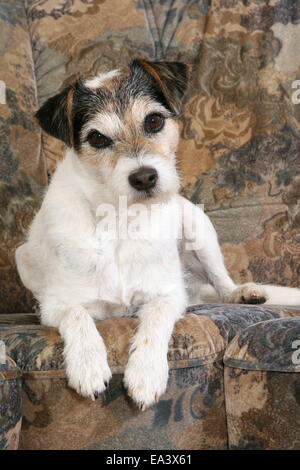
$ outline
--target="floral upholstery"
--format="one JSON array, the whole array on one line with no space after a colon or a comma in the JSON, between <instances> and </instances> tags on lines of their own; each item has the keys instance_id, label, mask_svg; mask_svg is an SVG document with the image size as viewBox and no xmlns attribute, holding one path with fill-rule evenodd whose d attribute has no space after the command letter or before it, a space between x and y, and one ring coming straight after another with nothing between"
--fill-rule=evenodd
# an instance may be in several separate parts
<instances>
[{"instance_id":1,"label":"floral upholstery","mask_svg":"<svg viewBox=\"0 0 300 470\"><path fill-rule=\"evenodd\" d=\"M224 356L225 370L225 388L229 443L229 449L282 449L291 450L300 448L300 353L295 350L296 346L300 347L300 323L299 318L281 318L251 325L233 339Z\"/></svg>"},{"instance_id":2,"label":"floral upholstery","mask_svg":"<svg viewBox=\"0 0 300 470\"><path fill-rule=\"evenodd\" d=\"M21 372L15 363L10 357L7 356L0 361L0 450L14 450L18 449L19 440L21 428L22 418L22 379Z\"/></svg>"},{"instance_id":3,"label":"floral upholstery","mask_svg":"<svg viewBox=\"0 0 300 470\"><path fill-rule=\"evenodd\" d=\"M293 330L293 339L299 332L299 320L296 315L297 311L289 307L231 306L208 305L191 307L184 318L178 321L169 344L168 358L170 373L167 391L156 405L141 413L126 395L122 383L124 368L127 362L129 345L137 324L137 318L122 318L98 322L97 327L102 336L108 352L108 361L113 374L108 390L95 402L79 396L67 386L62 354L63 343L56 329L39 325L37 315L0 315L0 338L5 344L9 355L15 360L22 372L24 380L23 391L24 400L23 423L20 444L21 449L216 449L228 448L227 420L234 430L239 417L234 416L237 390L229 380L225 369L225 384L229 391L224 387L224 372L223 357L225 352L226 369L234 367L234 377L238 376L235 369L241 367L242 360L236 364L234 357L240 358L240 351L245 352L244 344L252 344L251 328L261 327L262 332L267 334L270 324L278 333L271 337L279 352L291 346L288 341L289 332ZM272 369L283 390L287 382L291 388L293 383L296 396L297 374L282 375L278 362L279 354L266 356L263 346L259 350L265 359L269 361L269 368L258 362L263 371ZM241 441L235 447L249 446L247 439L247 424L241 433ZM282 406L290 407L290 395L286 397L282 394ZM286 443L297 444L290 434L286 439ZM261 441L253 438L251 443L257 447ZM293 416L295 429L296 404L295 399ZM271 410L276 415L276 401ZM245 399L245 390L241 391L241 399ZM234 447L234 436L230 445ZM285 360L288 366L288 352ZM279 328L283 324L286 329Z\"/></svg>"}]
</instances>

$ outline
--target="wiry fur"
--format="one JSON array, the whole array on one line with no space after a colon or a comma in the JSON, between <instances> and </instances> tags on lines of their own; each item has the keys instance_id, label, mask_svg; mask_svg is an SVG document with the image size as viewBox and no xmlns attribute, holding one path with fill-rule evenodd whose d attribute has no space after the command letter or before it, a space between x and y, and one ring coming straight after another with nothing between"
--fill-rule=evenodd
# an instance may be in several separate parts
<instances>
[{"instance_id":1,"label":"wiry fur","mask_svg":"<svg viewBox=\"0 0 300 470\"><path fill-rule=\"evenodd\" d=\"M64 353L69 385L84 396L96 398L105 388L111 376L107 362L105 346L95 327L94 320L130 314L135 311L140 319L140 326L132 341L124 382L130 396L143 408L152 405L166 389L168 376L167 354L168 344L175 323L183 314L189 302L214 301L259 303L268 299L268 303L300 304L300 290L250 284L237 287L227 273L214 228L204 212L179 195L179 180L176 169L175 153L178 140L178 128L176 117L187 80L187 69L181 64L134 62L129 73L120 71L100 76L85 83L80 81L49 100L37 113L37 118L44 130L67 143L69 147L64 160L59 164L48 189L41 208L32 222L26 242L16 250L16 261L23 284L31 290L41 305L41 323L58 328L65 342ZM154 228L173 226L175 236L170 239L155 239L150 236L138 240L132 235L111 240L99 226L98 205L108 204L119 209L119 196L127 196L129 208L133 203L140 202L150 208L151 204L161 204L151 222ZM128 176L144 166L154 168L158 174L158 181L151 193L140 192L129 185ZM146 115L158 112L165 116L165 125L159 133L149 135L145 132L144 123ZM89 132L94 129L109 137L114 144L102 150L92 148L87 139ZM186 250L186 242L191 240L195 234L189 232L193 223L197 229L197 247L193 250ZM190 214L183 220L185 239L179 240L182 227L182 211Z\"/></svg>"}]
</instances>

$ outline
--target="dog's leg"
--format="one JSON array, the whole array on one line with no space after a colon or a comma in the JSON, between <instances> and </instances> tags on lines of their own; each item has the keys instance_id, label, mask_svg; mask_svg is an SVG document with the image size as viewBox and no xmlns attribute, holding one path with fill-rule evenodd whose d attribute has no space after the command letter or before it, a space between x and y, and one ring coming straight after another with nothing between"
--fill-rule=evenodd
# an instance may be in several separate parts
<instances>
[{"instance_id":1,"label":"dog's leg","mask_svg":"<svg viewBox=\"0 0 300 470\"><path fill-rule=\"evenodd\" d=\"M32 263L30 255L30 250L28 246L28 243L24 243L16 249L15 254L15 259L19 275L24 285L28 289L37 297L41 289L43 281L43 276L36 264Z\"/></svg>"},{"instance_id":2,"label":"dog's leg","mask_svg":"<svg viewBox=\"0 0 300 470\"><path fill-rule=\"evenodd\" d=\"M128 391L128 395L135 401L142 410L157 402L159 398L166 390L168 378L168 363L167 359L168 345L173 329L175 323L184 312L186 305L186 300L184 292L174 292L166 296L161 296L144 305L139 312L140 324L137 332L133 339L128 362L124 376L124 384Z\"/></svg>"},{"instance_id":3,"label":"dog's leg","mask_svg":"<svg viewBox=\"0 0 300 470\"><path fill-rule=\"evenodd\" d=\"M227 296L235 290L237 286L232 280L229 275L224 264L223 256L219 245L216 232L210 220L203 210L184 198L180 197L183 225L183 233L182 254L183 262L187 269L203 281L212 285L223 302Z\"/></svg>"},{"instance_id":4,"label":"dog's leg","mask_svg":"<svg viewBox=\"0 0 300 470\"><path fill-rule=\"evenodd\" d=\"M207 215L199 208L184 198L180 198L182 206L183 222L184 226L183 231L184 238L183 243L183 261L188 270L194 275L212 285L216 291L220 300L227 303L252 303L254 304L263 303L268 299L268 295L264 286L258 285L253 283L249 283L239 286L234 283L227 272L215 229ZM209 291L210 301L212 297ZM206 289L203 289L204 294Z\"/></svg>"},{"instance_id":5,"label":"dog's leg","mask_svg":"<svg viewBox=\"0 0 300 470\"><path fill-rule=\"evenodd\" d=\"M261 285L251 282L237 286L236 289L225 297L224 301L227 303L250 304L260 304L265 303L268 299L268 294L265 286Z\"/></svg>"},{"instance_id":6,"label":"dog's leg","mask_svg":"<svg viewBox=\"0 0 300 470\"><path fill-rule=\"evenodd\" d=\"M107 384L111 377L111 372L108 365L106 349L103 340L97 330L94 322L92 318L82 306L65 310L60 314L56 312L56 322L60 333L64 341L64 354L67 377L69 386L85 397L90 397L94 400L102 392L106 389ZM51 321L52 326L54 321Z\"/></svg>"},{"instance_id":7,"label":"dog's leg","mask_svg":"<svg viewBox=\"0 0 300 470\"><path fill-rule=\"evenodd\" d=\"M268 305L288 305L293 306L300 305L300 288L295 288L282 286L258 284L249 282L240 286L227 297L227 302L232 303L249 303L256 304L265 302Z\"/></svg>"}]
</instances>

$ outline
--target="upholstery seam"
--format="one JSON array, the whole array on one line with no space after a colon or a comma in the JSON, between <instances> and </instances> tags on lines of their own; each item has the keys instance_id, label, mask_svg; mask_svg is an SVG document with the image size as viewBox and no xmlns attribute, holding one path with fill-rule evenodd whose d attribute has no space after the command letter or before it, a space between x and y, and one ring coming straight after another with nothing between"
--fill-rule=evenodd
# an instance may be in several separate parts
<instances>
[{"instance_id":1,"label":"upholstery seam","mask_svg":"<svg viewBox=\"0 0 300 470\"><path fill-rule=\"evenodd\" d=\"M161 40L159 29L156 20L151 0L142 0L144 7L144 15L146 19L148 30L151 36L154 50L154 60L161 60L164 56L163 46ZM151 11L151 13L148 12ZM151 26L154 25L154 27Z\"/></svg>"},{"instance_id":2,"label":"upholstery seam","mask_svg":"<svg viewBox=\"0 0 300 470\"><path fill-rule=\"evenodd\" d=\"M38 92L36 74L36 69L33 52L33 46L32 37L29 25L28 14L27 16L28 4L28 0L25 0L23 3L24 10L26 22L27 32L29 40L29 44L31 64L33 73L34 92L35 98L35 102L37 109L39 105ZM42 143L42 132L39 127L39 162L43 162L45 166L45 177L46 185L48 182L48 169L47 160L43 154Z\"/></svg>"},{"instance_id":3,"label":"upholstery seam","mask_svg":"<svg viewBox=\"0 0 300 470\"><path fill-rule=\"evenodd\" d=\"M250 208L255 207L255 208L259 207L268 206L285 206L287 205L281 202L263 202L260 204L254 204L256 203L251 204L247 204L239 206L233 206L229 207L217 208L209 209L205 210L206 213L213 212L223 211L230 210L239 209ZM279 213L284 214L288 211L281 210ZM278 214L277 212L276 216Z\"/></svg>"},{"instance_id":4,"label":"upholstery seam","mask_svg":"<svg viewBox=\"0 0 300 470\"><path fill-rule=\"evenodd\" d=\"M288 369L288 367L294 367L292 366L285 367L281 366L276 367L271 365L266 364L257 362L252 362L245 360L240 359L236 359L224 356L224 366L226 366L235 369L235 368L243 370L252 371L272 372L295 373L299 373L300 370L292 369Z\"/></svg>"}]
</instances>

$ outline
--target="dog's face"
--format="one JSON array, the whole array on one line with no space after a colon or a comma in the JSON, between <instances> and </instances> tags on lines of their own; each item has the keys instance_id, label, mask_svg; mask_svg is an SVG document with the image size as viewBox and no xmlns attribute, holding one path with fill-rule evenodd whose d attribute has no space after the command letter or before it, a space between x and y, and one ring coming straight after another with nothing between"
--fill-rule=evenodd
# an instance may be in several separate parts
<instances>
[{"instance_id":1,"label":"dog's face","mask_svg":"<svg viewBox=\"0 0 300 470\"><path fill-rule=\"evenodd\" d=\"M126 195L130 202L142 199L167 199L179 190L179 180L176 169L175 154L178 141L178 125L176 121L188 80L188 67L182 63L150 62L136 60L131 64L129 72L116 70L85 81L80 80L47 101L37 113L36 117L42 128L51 135L64 141L68 146L73 148L82 165L115 197Z\"/></svg>"}]
</instances>

